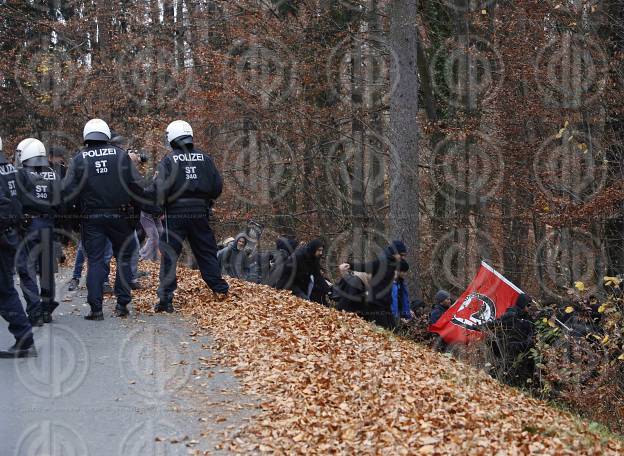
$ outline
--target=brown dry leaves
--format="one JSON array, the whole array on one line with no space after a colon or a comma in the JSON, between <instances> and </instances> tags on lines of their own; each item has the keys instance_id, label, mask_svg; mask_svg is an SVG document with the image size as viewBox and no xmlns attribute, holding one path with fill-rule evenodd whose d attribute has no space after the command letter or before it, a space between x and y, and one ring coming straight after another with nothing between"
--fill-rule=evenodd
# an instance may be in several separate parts
<instances>
[{"instance_id":1,"label":"brown dry leaves","mask_svg":"<svg viewBox=\"0 0 624 456\"><path fill-rule=\"evenodd\" d=\"M247 391L259 394L262 412L259 417L224 446L228 449L245 453L251 451L310 454L344 453L357 454L615 454L622 452L622 444L593 433L569 415L496 382L485 374L412 342L395 338L358 318L297 299L287 293L231 279L231 295L225 302L216 302L196 271L179 268L179 287L175 304L182 313L196 318L199 326L210 333L223 353L222 362L230 365ZM148 311L155 300L156 268L154 264L150 288L134 294L137 309Z\"/></svg>"}]
</instances>

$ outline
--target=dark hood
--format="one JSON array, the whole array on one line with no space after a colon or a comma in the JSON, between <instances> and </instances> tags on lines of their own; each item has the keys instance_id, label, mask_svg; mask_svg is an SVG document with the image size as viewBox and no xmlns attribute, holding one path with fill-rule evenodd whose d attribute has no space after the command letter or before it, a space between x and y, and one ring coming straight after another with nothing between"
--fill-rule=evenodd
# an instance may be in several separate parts
<instances>
[{"instance_id":1,"label":"dark hood","mask_svg":"<svg viewBox=\"0 0 624 456\"><path fill-rule=\"evenodd\" d=\"M299 243L296 239L284 237L281 237L276 240L276 250L281 250L285 251L290 254L295 251Z\"/></svg>"},{"instance_id":2,"label":"dark hood","mask_svg":"<svg viewBox=\"0 0 624 456\"><path fill-rule=\"evenodd\" d=\"M306 244L305 249L306 256L313 257L317 249L324 246L323 242L319 239L314 239Z\"/></svg>"},{"instance_id":3,"label":"dark hood","mask_svg":"<svg viewBox=\"0 0 624 456\"><path fill-rule=\"evenodd\" d=\"M394 240L384 250L385 255L389 258L393 257L396 254L403 254L407 253L407 249L405 245L402 241L398 240Z\"/></svg>"}]
</instances>

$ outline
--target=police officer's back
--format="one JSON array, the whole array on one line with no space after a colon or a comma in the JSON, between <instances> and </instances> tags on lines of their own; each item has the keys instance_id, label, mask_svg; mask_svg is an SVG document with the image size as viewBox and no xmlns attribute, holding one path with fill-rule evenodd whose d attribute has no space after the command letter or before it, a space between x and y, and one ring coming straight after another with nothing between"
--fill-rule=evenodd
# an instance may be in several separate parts
<instances>
[{"instance_id":1,"label":"police officer's back","mask_svg":"<svg viewBox=\"0 0 624 456\"><path fill-rule=\"evenodd\" d=\"M161 238L161 260L160 285L158 290L159 302L155 307L156 312L164 311L173 312L173 295L176 288L176 263L182 248L183 241L187 238L199 266L203 279L212 291L223 297L228 293L228 285L221 276L221 270L216 256L217 250L216 242L209 221L209 213L212 202L221 195L222 187L222 179L211 157L194 147L193 132L191 127L186 121L174 121L167 128L167 138L173 150L159 163L153 184L148 192L165 211L165 230Z\"/></svg>"},{"instance_id":2,"label":"police officer's back","mask_svg":"<svg viewBox=\"0 0 624 456\"><path fill-rule=\"evenodd\" d=\"M27 305L26 311L32 324L38 326L52 321L51 314L58 305L55 301L55 281L54 274L55 266L54 237L55 219L61 200L61 185L60 177L50 165L43 142L33 138L29 138L21 143L22 147L17 159L22 168L18 169L16 182L23 213L22 226L24 238L18 250L17 265L21 288ZM41 293L37 284L36 269L41 277Z\"/></svg>"},{"instance_id":3,"label":"police officer's back","mask_svg":"<svg viewBox=\"0 0 624 456\"><path fill-rule=\"evenodd\" d=\"M85 126L83 133L85 146L71 161L66 179L65 195L69 198L78 199L81 215L81 229L82 241L89 264L87 277L88 301L92 312L84 318L91 320L103 320L102 307L103 285L105 281L106 271L104 257L108 239L112 244L118 267L115 285L115 294L117 299L116 314L121 317L128 314L127 306L131 300L130 289L131 275L130 264L132 253L136 246L134 234L135 212L138 216L137 200L143 196L141 177L125 150L110 144L111 134L108 125L100 119L91 119Z\"/></svg>"},{"instance_id":4,"label":"police officer's back","mask_svg":"<svg viewBox=\"0 0 624 456\"><path fill-rule=\"evenodd\" d=\"M0 138L0 316L9 323L9 330L15 338L15 344L6 351L0 351L0 358L7 358L36 356L31 325L22 306L14 286L13 275L14 257L18 242L17 234L15 228L19 222L19 218L21 214L21 209L18 197L16 181L16 168L10 164L2 152L2 142Z\"/></svg>"}]
</instances>

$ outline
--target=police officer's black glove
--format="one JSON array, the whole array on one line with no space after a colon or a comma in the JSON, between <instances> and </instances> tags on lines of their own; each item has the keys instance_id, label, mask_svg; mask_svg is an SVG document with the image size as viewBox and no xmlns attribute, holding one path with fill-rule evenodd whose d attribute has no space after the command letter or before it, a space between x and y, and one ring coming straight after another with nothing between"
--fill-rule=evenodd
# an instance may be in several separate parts
<instances>
[{"instance_id":1,"label":"police officer's black glove","mask_svg":"<svg viewBox=\"0 0 624 456\"><path fill-rule=\"evenodd\" d=\"M32 223L32 217L29 215L24 214L21 218L20 220L19 227L19 231L23 233L25 233L28 229Z\"/></svg>"}]
</instances>

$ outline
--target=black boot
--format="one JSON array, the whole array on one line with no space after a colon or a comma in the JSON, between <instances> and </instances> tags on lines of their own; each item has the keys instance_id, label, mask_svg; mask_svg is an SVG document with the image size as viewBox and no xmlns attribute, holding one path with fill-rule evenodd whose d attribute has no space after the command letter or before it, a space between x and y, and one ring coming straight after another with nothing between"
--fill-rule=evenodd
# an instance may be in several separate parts
<instances>
[{"instance_id":1,"label":"black boot","mask_svg":"<svg viewBox=\"0 0 624 456\"><path fill-rule=\"evenodd\" d=\"M84 316L85 321L86 320L95 321L100 321L104 320L103 312L101 311L97 311L91 310L91 311L88 315Z\"/></svg>"},{"instance_id":2,"label":"black boot","mask_svg":"<svg viewBox=\"0 0 624 456\"><path fill-rule=\"evenodd\" d=\"M33 314L28 316L31 326L35 327L39 327L43 326L44 322L43 315L38 313L39 314Z\"/></svg>"},{"instance_id":3,"label":"black boot","mask_svg":"<svg viewBox=\"0 0 624 456\"><path fill-rule=\"evenodd\" d=\"M172 302L158 301L160 302L155 305L154 310L157 313L165 312L170 313L176 312L172 304Z\"/></svg>"},{"instance_id":4,"label":"black boot","mask_svg":"<svg viewBox=\"0 0 624 456\"><path fill-rule=\"evenodd\" d=\"M120 304L118 303L115 308L115 316L120 317L126 317L129 315L129 311L127 307L127 305Z\"/></svg>"},{"instance_id":5,"label":"black boot","mask_svg":"<svg viewBox=\"0 0 624 456\"><path fill-rule=\"evenodd\" d=\"M60 303L56 301L52 301L48 306L47 311L51 314L59 307Z\"/></svg>"},{"instance_id":6,"label":"black boot","mask_svg":"<svg viewBox=\"0 0 624 456\"><path fill-rule=\"evenodd\" d=\"M0 359L19 358L36 357L37 353L32 336L29 337L20 341L16 341L15 344L5 351L0 351Z\"/></svg>"},{"instance_id":7,"label":"black boot","mask_svg":"<svg viewBox=\"0 0 624 456\"><path fill-rule=\"evenodd\" d=\"M50 323L53 321L52 316L52 314L56 308L61 304L57 303L59 302L53 301L52 302L44 305L44 309L42 313L43 324L44 323Z\"/></svg>"}]
</instances>

